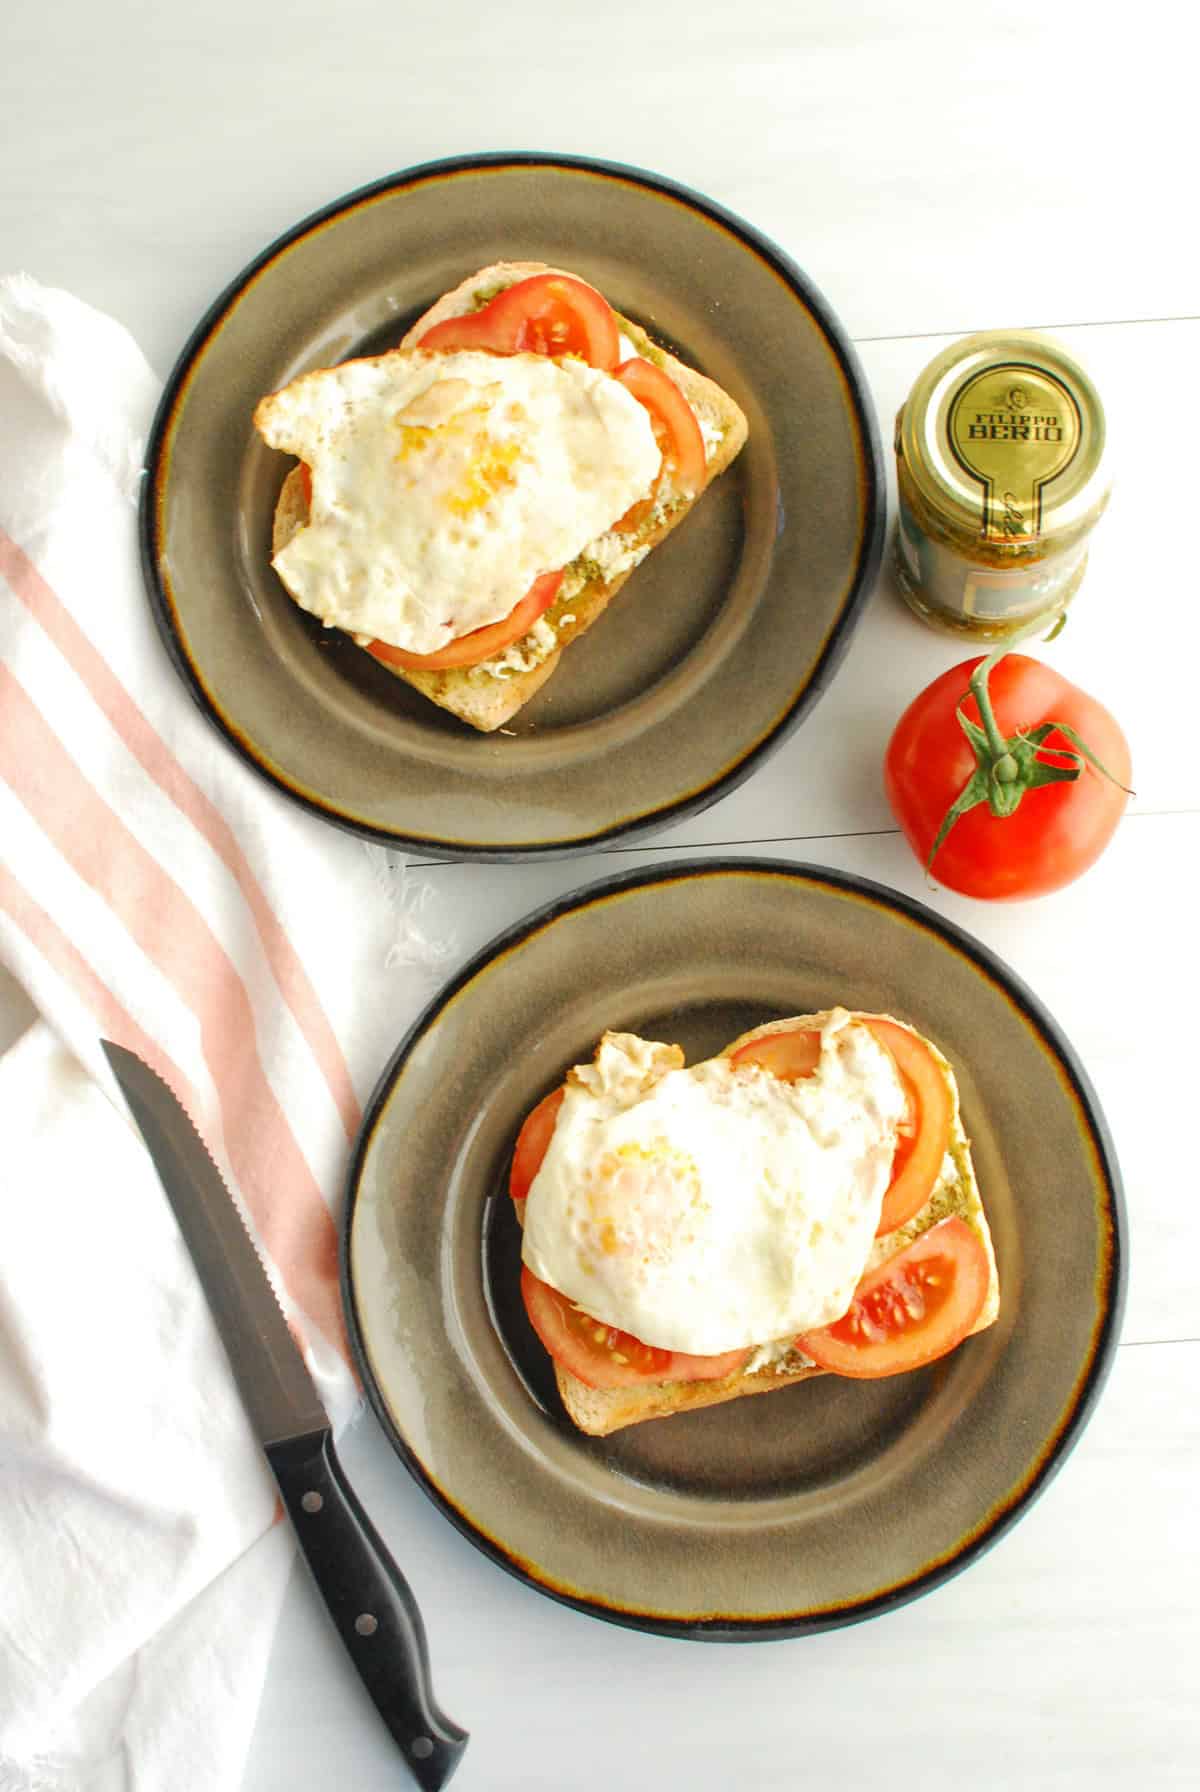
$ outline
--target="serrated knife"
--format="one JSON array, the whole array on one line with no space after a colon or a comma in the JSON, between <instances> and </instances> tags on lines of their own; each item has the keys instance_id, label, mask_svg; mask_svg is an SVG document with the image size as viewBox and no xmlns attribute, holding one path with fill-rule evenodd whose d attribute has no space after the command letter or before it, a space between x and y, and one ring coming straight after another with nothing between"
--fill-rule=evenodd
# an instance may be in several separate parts
<instances>
[{"instance_id":1,"label":"serrated knife","mask_svg":"<svg viewBox=\"0 0 1200 1792\"><path fill-rule=\"evenodd\" d=\"M100 1042L150 1154L196 1268L249 1418L267 1457L312 1576L364 1684L420 1787L435 1792L450 1779L466 1746L467 1734L441 1712L433 1698L424 1625L411 1590L351 1489L335 1453L329 1421L255 1247L229 1191L189 1117L167 1085L136 1054L108 1041Z\"/></svg>"}]
</instances>

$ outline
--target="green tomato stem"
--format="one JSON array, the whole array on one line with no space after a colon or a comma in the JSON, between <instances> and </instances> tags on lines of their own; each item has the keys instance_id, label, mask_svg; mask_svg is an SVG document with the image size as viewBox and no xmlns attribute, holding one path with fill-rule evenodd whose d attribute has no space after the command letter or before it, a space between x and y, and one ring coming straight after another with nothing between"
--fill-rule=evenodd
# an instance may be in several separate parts
<instances>
[{"instance_id":1,"label":"green tomato stem","mask_svg":"<svg viewBox=\"0 0 1200 1792\"><path fill-rule=\"evenodd\" d=\"M996 770L1002 781L1010 781L1015 774L1015 768L1006 774L999 774L999 763L1009 756L1008 746L997 725L988 687L989 674L1004 656L1020 643L1045 629L1045 617L1026 625L998 645L976 668L969 678L969 689L975 699Z\"/></svg>"}]
</instances>

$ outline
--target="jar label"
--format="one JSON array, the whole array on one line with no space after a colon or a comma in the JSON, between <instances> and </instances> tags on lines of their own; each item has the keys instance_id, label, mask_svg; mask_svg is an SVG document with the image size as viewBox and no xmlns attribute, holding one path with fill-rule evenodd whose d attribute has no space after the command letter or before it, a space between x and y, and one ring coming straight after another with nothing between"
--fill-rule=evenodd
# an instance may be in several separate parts
<instances>
[{"instance_id":1,"label":"jar label","mask_svg":"<svg viewBox=\"0 0 1200 1792\"><path fill-rule=\"evenodd\" d=\"M1065 602L1080 579L1087 554L1087 542L1082 542L1035 565L1019 564L1005 568L982 567L925 534L901 496L898 508L897 544L901 584L913 588L924 607L968 628L971 624L1015 626L1043 614L1050 615Z\"/></svg>"},{"instance_id":2,"label":"jar label","mask_svg":"<svg viewBox=\"0 0 1200 1792\"><path fill-rule=\"evenodd\" d=\"M1067 470L1079 450L1082 436L1080 407L1066 385L1046 370L1029 363L1011 362L989 367L969 380L953 398L947 418L948 444L959 465L979 488L981 536L998 541L1027 541L1041 534L1044 489Z\"/></svg>"}]
</instances>

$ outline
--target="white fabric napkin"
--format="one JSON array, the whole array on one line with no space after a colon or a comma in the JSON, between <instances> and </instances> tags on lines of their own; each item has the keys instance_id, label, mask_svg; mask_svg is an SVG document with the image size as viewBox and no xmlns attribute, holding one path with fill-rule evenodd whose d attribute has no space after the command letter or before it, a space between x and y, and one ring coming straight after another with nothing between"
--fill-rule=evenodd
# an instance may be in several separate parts
<instances>
[{"instance_id":1,"label":"white fabric napkin","mask_svg":"<svg viewBox=\"0 0 1200 1792\"><path fill-rule=\"evenodd\" d=\"M190 1111L268 1259L336 1428L357 1403L336 1285L336 1217L351 1143L371 1086L452 948L432 917L420 917L400 861L309 816L245 767L199 713L166 658L141 584L136 532L136 490L159 385L127 332L70 296L19 275L0 281L0 960L26 990L40 1017L0 1064L0 1788L229 1792L239 1784L293 1546L171 1213L99 1051L101 1036L131 1047L167 1077Z\"/></svg>"}]
</instances>

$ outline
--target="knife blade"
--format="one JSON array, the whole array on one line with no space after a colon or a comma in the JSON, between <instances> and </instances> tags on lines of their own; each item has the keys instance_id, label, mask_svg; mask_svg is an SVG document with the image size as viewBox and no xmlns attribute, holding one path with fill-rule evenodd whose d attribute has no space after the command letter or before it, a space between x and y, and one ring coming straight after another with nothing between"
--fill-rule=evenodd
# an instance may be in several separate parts
<instances>
[{"instance_id":1,"label":"knife blade","mask_svg":"<svg viewBox=\"0 0 1200 1792\"><path fill-rule=\"evenodd\" d=\"M101 1045L144 1141L196 1267L250 1422L265 1452L312 1576L356 1669L419 1786L433 1792L448 1782L464 1751L469 1735L440 1710L433 1695L424 1623L410 1588L353 1492L335 1451L329 1420L258 1253L231 1194L191 1120L166 1083L134 1053L105 1039Z\"/></svg>"}]
</instances>

